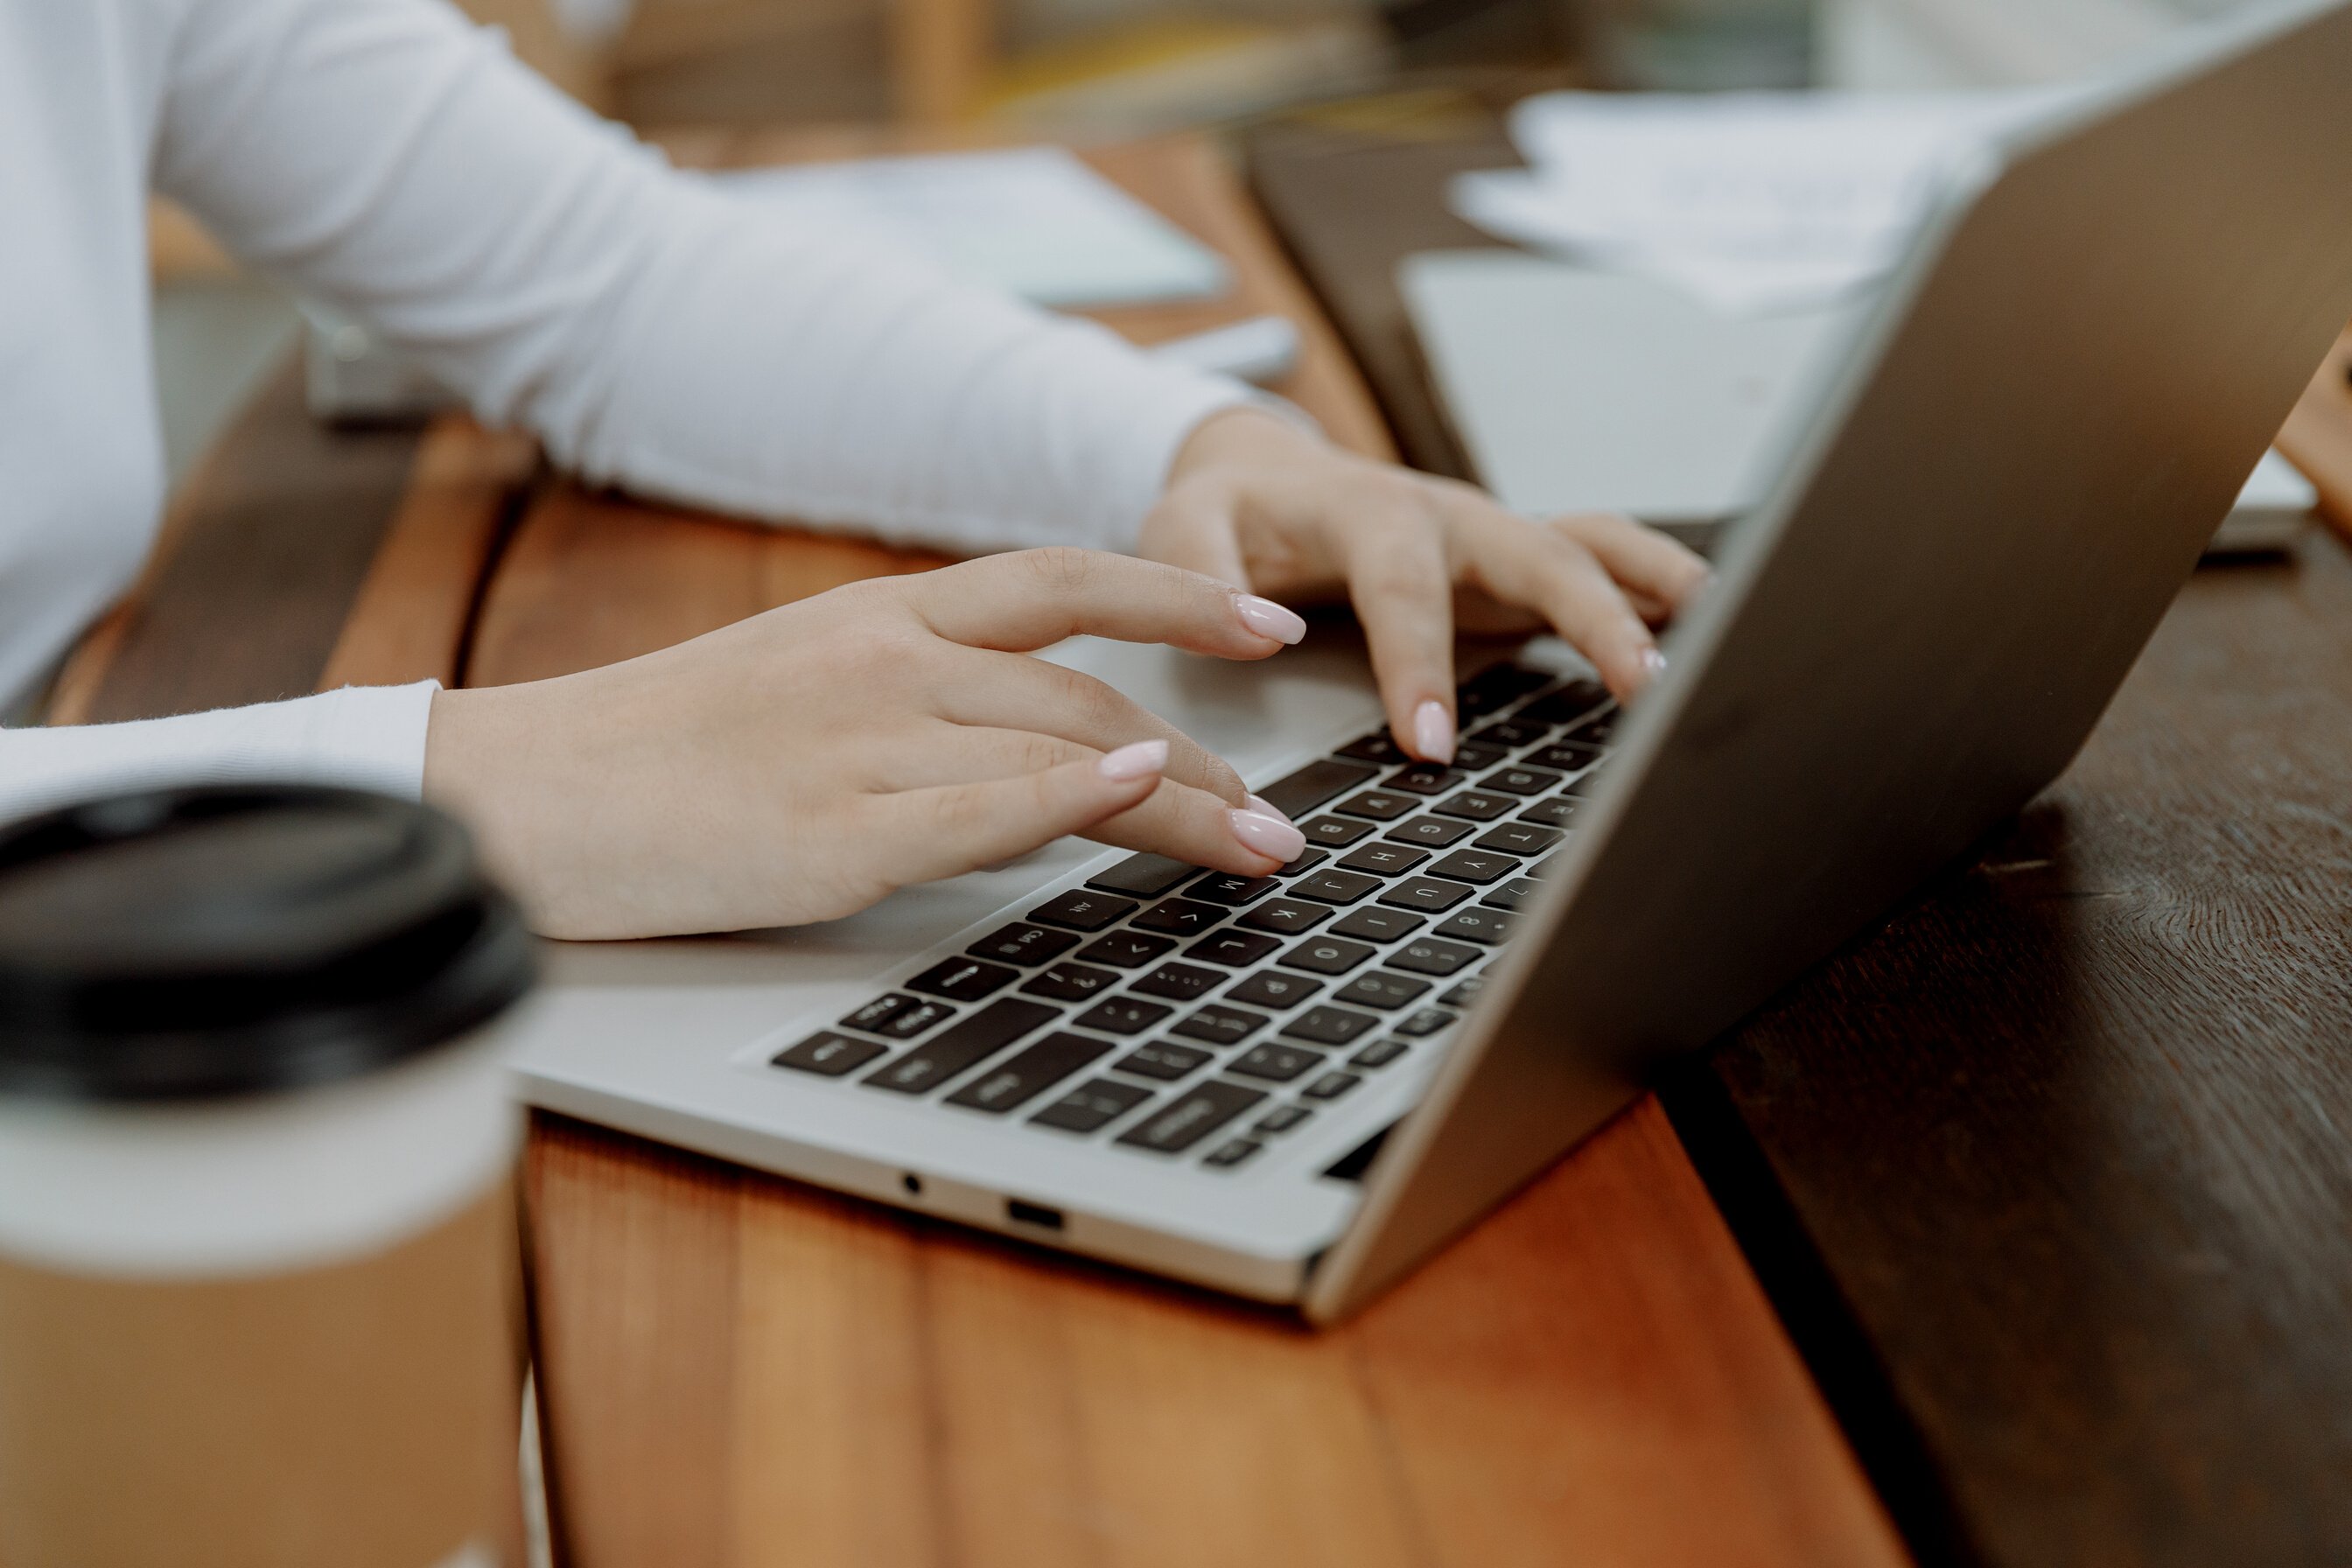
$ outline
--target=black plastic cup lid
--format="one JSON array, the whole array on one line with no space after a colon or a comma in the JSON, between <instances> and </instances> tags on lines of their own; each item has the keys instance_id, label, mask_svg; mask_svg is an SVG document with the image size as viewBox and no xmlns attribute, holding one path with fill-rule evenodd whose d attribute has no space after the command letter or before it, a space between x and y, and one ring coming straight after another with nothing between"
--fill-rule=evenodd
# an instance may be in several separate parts
<instances>
[{"instance_id":1,"label":"black plastic cup lid","mask_svg":"<svg viewBox=\"0 0 2352 1568\"><path fill-rule=\"evenodd\" d=\"M293 785L200 788L117 795L0 828L0 1093L101 1100L179 1100L275 1091L355 1078L453 1041L502 1012L531 986L535 954L515 906L481 875L464 827L431 807L353 791Z\"/></svg>"}]
</instances>

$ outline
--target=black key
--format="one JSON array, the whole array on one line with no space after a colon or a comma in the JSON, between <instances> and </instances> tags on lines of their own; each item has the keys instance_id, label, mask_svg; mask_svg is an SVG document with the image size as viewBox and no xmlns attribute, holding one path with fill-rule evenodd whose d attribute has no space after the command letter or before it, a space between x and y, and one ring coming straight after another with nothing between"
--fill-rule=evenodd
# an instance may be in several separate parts
<instances>
[{"instance_id":1,"label":"black key","mask_svg":"<svg viewBox=\"0 0 2352 1568\"><path fill-rule=\"evenodd\" d=\"M1428 868L1429 874L1483 886L1491 884L1517 872L1520 863L1510 857L1478 850L1458 850L1442 858Z\"/></svg>"},{"instance_id":2,"label":"black key","mask_svg":"<svg viewBox=\"0 0 2352 1568\"><path fill-rule=\"evenodd\" d=\"M1341 905L1354 902L1381 888L1380 879L1354 872L1328 869L1292 884L1288 892L1298 898Z\"/></svg>"},{"instance_id":3,"label":"black key","mask_svg":"<svg viewBox=\"0 0 2352 1568\"><path fill-rule=\"evenodd\" d=\"M883 1053L887 1047L875 1042L822 1030L773 1057L772 1065L829 1077L842 1077Z\"/></svg>"},{"instance_id":4,"label":"black key","mask_svg":"<svg viewBox=\"0 0 2352 1568\"><path fill-rule=\"evenodd\" d=\"M1476 790L1463 791L1433 808L1442 814L1478 822L1493 821L1508 814L1520 805L1518 797Z\"/></svg>"},{"instance_id":5,"label":"black key","mask_svg":"<svg viewBox=\"0 0 2352 1568\"><path fill-rule=\"evenodd\" d=\"M1532 862L1525 868L1525 874L1528 879L1540 879L1549 876L1558 866L1563 857L1555 855Z\"/></svg>"},{"instance_id":6,"label":"black key","mask_svg":"<svg viewBox=\"0 0 2352 1568\"><path fill-rule=\"evenodd\" d=\"M1394 1010L1414 1001L1431 988L1431 982L1378 970L1355 977L1334 993L1334 999L1386 1010Z\"/></svg>"},{"instance_id":7,"label":"black key","mask_svg":"<svg viewBox=\"0 0 2352 1568\"><path fill-rule=\"evenodd\" d=\"M1408 1042L1391 1036L1368 1046L1349 1059L1349 1066L1372 1068L1386 1066L1405 1055L1411 1049Z\"/></svg>"},{"instance_id":8,"label":"black key","mask_svg":"<svg viewBox=\"0 0 2352 1568\"><path fill-rule=\"evenodd\" d=\"M892 1017L882 1028L881 1032L896 1039L911 1039L955 1015L955 1010L939 1002L922 1001Z\"/></svg>"},{"instance_id":9,"label":"black key","mask_svg":"<svg viewBox=\"0 0 2352 1568\"><path fill-rule=\"evenodd\" d=\"M1119 1144L1166 1153L1181 1152L1267 1098L1264 1092L1213 1079L1195 1087L1117 1138Z\"/></svg>"},{"instance_id":10,"label":"black key","mask_svg":"<svg viewBox=\"0 0 2352 1568\"><path fill-rule=\"evenodd\" d=\"M1430 851L1415 846L1383 839L1360 846L1338 862L1339 868L1384 877L1402 874L1428 858Z\"/></svg>"},{"instance_id":11,"label":"black key","mask_svg":"<svg viewBox=\"0 0 2352 1568\"><path fill-rule=\"evenodd\" d=\"M1280 1032L1286 1037L1333 1045L1345 1045L1376 1026L1380 1020L1370 1015L1327 1005L1318 1005L1286 1023Z\"/></svg>"},{"instance_id":12,"label":"black key","mask_svg":"<svg viewBox=\"0 0 2352 1568\"><path fill-rule=\"evenodd\" d=\"M1467 738L1470 742L1492 744L1512 749L1538 743L1550 732L1550 726L1521 718L1516 718L1491 723L1471 733Z\"/></svg>"},{"instance_id":13,"label":"black key","mask_svg":"<svg viewBox=\"0 0 2352 1568\"><path fill-rule=\"evenodd\" d=\"M1569 723L1584 716L1610 700L1609 693L1599 682L1588 679L1576 679L1566 683L1557 690L1545 694L1520 710L1513 717L1524 721L1558 725Z\"/></svg>"},{"instance_id":14,"label":"black key","mask_svg":"<svg viewBox=\"0 0 2352 1568\"><path fill-rule=\"evenodd\" d=\"M1416 931L1422 923L1419 919L1376 904L1362 907L1351 911L1329 929L1328 934L1358 938L1381 943L1400 940Z\"/></svg>"},{"instance_id":15,"label":"black key","mask_svg":"<svg viewBox=\"0 0 2352 1568\"><path fill-rule=\"evenodd\" d=\"M1020 989L1022 993L1066 1002L1087 1001L1103 994L1118 984L1120 976L1114 972L1066 962L1051 965L1040 974L1031 977Z\"/></svg>"},{"instance_id":16,"label":"black key","mask_svg":"<svg viewBox=\"0 0 2352 1568\"><path fill-rule=\"evenodd\" d=\"M1599 762L1603 754L1599 747L1576 742L1565 742L1532 753L1524 760L1529 764L1571 773L1580 772Z\"/></svg>"},{"instance_id":17,"label":"black key","mask_svg":"<svg viewBox=\"0 0 2352 1568\"><path fill-rule=\"evenodd\" d=\"M1097 1079L1029 1120L1034 1124L1082 1133L1094 1131L1152 1097L1150 1090L1109 1079Z\"/></svg>"},{"instance_id":18,"label":"black key","mask_svg":"<svg viewBox=\"0 0 2352 1568\"><path fill-rule=\"evenodd\" d=\"M1045 1024L1061 1018L1057 1008L1015 999L1000 1000L970 1016L861 1080L866 1087L919 1095L958 1075Z\"/></svg>"},{"instance_id":19,"label":"black key","mask_svg":"<svg viewBox=\"0 0 2352 1568\"><path fill-rule=\"evenodd\" d=\"M1076 943L1076 935L1032 924L1017 922L1001 929L966 949L967 953L1025 966L1045 964Z\"/></svg>"},{"instance_id":20,"label":"black key","mask_svg":"<svg viewBox=\"0 0 2352 1568\"><path fill-rule=\"evenodd\" d=\"M1306 1108L1294 1105L1282 1105L1259 1119L1253 1126L1252 1131L1262 1133L1277 1133L1288 1131L1311 1119L1313 1112Z\"/></svg>"},{"instance_id":21,"label":"black key","mask_svg":"<svg viewBox=\"0 0 2352 1568\"><path fill-rule=\"evenodd\" d=\"M1549 683L1553 677L1543 671L1507 661L1490 667L1462 684L1457 692L1457 710L1465 716L1495 711Z\"/></svg>"},{"instance_id":22,"label":"black key","mask_svg":"<svg viewBox=\"0 0 2352 1568\"><path fill-rule=\"evenodd\" d=\"M1562 782L1563 774L1544 770L1521 766L1499 768L1481 779L1479 788L1484 791L1497 791L1522 796L1530 796L1544 794Z\"/></svg>"},{"instance_id":23,"label":"black key","mask_svg":"<svg viewBox=\"0 0 2352 1568\"><path fill-rule=\"evenodd\" d=\"M1347 847L1374 830L1370 823L1323 815L1300 825L1300 830L1309 843L1335 848Z\"/></svg>"},{"instance_id":24,"label":"black key","mask_svg":"<svg viewBox=\"0 0 2352 1568\"><path fill-rule=\"evenodd\" d=\"M1241 920L1243 925L1283 934L1294 934L1310 928L1330 915L1331 911L1327 906L1283 898L1273 900L1252 910Z\"/></svg>"},{"instance_id":25,"label":"black key","mask_svg":"<svg viewBox=\"0 0 2352 1568\"><path fill-rule=\"evenodd\" d=\"M1561 830L1522 821L1503 823L1490 829L1477 839L1475 848L1524 857L1536 855L1549 849L1566 836Z\"/></svg>"},{"instance_id":26,"label":"black key","mask_svg":"<svg viewBox=\"0 0 2352 1568\"><path fill-rule=\"evenodd\" d=\"M1312 869L1329 858L1328 851L1310 847L1303 850L1297 857L1277 868L1272 875L1279 879L1295 877Z\"/></svg>"},{"instance_id":27,"label":"black key","mask_svg":"<svg viewBox=\"0 0 2352 1568\"><path fill-rule=\"evenodd\" d=\"M947 1103L999 1114L1007 1113L1110 1050L1108 1043L1057 1031L1021 1051L997 1067L980 1075L947 1099Z\"/></svg>"},{"instance_id":28,"label":"black key","mask_svg":"<svg viewBox=\"0 0 2352 1568\"><path fill-rule=\"evenodd\" d=\"M1196 1000L1224 982L1229 977L1220 971L1178 963L1166 963L1135 981L1131 988L1136 993L1182 1002Z\"/></svg>"},{"instance_id":29,"label":"black key","mask_svg":"<svg viewBox=\"0 0 2352 1568\"><path fill-rule=\"evenodd\" d=\"M1465 1007L1473 1002L1484 988L1486 980L1483 976L1475 976L1457 984L1439 998L1440 1003L1448 1007Z\"/></svg>"},{"instance_id":30,"label":"black key","mask_svg":"<svg viewBox=\"0 0 2352 1568\"><path fill-rule=\"evenodd\" d=\"M1419 1037L1433 1034L1454 1022L1456 1016L1437 1007L1426 1007L1417 1010L1394 1026L1399 1035Z\"/></svg>"},{"instance_id":31,"label":"black key","mask_svg":"<svg viewBox=\"0 0 2352 1568\"><path fill-rule=\"evenodd\" d=\"M1328 975L1343 974L1375 955L1375 949L1364 943L1333 939L1327 936L1299 943L1283 955L1279 962L1286 967Z\"/></svg>"},{"instance_id":32,"label":"black key","mask_svg":"<svg viewBox=\"0 0 2352 1568\"><path fill-rule=\"evenodd\" d=\"M1190 898L1228 907L1239 907L1249 903L1273 891L1279 884L1276 877L1253 877L1223 873L1212 873L1186 889Z\"/></svg>"},{"instance_id":33,"label":"black key","mask_svg":"<svg viewBox=\"0 0 2352 1568\"><path fill-rule=\"evenodd\" d=\"M1409 795L1381 790L1369 790L1339 803L1336 810L1380 821L1391 821L1405 816L1417 808L1421 803L1417 797Z\"/></svg>"},{"instance_id":34,"label":"black key","mask_svg":"<svg viewBox=\"0 0 2352 1568\"><path fill-rule=\"evenodd\" d=\"M1194 1047L1160 1040L1141 1047L1112 1064L1114 1069L1170 1081L1183 1078L1214 1058L1212 1052Z\"/></svg>"},{"instance_id":35,"label":"black key","mask_svg":"<svg viewBox=\"0 0 2352 1568\"><path fill-rule=\"evenodd\" d=\"M1379 764L1392 766L1411 760L1394 742L1390 731L1382 729L1338 749L1337 755Z\"/></svg>"},{"instance_id":36,"label":"black key","mask_svg":"<svg viewBox=\"0 0 2352 1568\"><path fill-rule=\"evenodd\" d=\"M1512 912L1519 910L1539 889L1539 884L1528 877L1513 879L1496 886L1479 900L1482 905Z\"/></svg>"},{"instance_id":37,"label":"black key","mask_svg":"<svg viewBox=\"0 0 2352 1568\"><path fill-rule=\"evenodd\" d=\"M1028 912L1028 919L1089 933L1105 929L1135 910L1139 906L1135 901L1075 889Z\"/></svg>"},{"instance_id":38,"label":"black key","mask_svg":"<svg viewBox=\"0 0 2352 1568\"><path fill-rule=\"evenodd\" d=\"M942 963L907 982L908 988L958 1002L976 1001L992 994L1017 977L1017 971L994 964L959 957Z\"/></svg>"},{"instance_id":39,"label":"black key","mask_svg":"<svg viewBox=\"0 0 2352 1568\"><path fill-rule=\"evenodd\" d=\"M1538 803L1519 814L1517 820L1555 828L1566 828L1580 803L1573 797L1559 797Z\"/></svg>"},{"instance_id":40,"label":"black key","mask_svg":"<svg viewBox=\"0 0 2352 1568\"><path fill-rule=\"evenodd\" d=\"M1588 796L1601 782L1601 773L1596 770L1573 778L1564 788L1562 794L1568 796Z\"/></svg>"},{"instance_id":41,"label":"black key","mask_svg":"<svg viewBox=\"0 0 2352 1568\"><path fill-rule=\"evenodd\" d=\"M1442 921L1433 929L1447 936L1487 945L1498 944L1507 938L1517 917L1499 910L1473 908L1460 910Z\"/></svg>"},{"instance_id":42,"label":"black key","mask_svg":"<svg viewBox=\"0 0 2352 1568\"><path fill-rule=\"evenodd\" d=\"M1380 902L1384 905L1430 913L1442 912L1470 896L1473 889L1460 883L1416 878L1391 887L1381 896Z\"/></svg>"},{"instance_id":43,"label":"black key","mask_svg":"<svg viewBox=\"0 0 2352 1568\"><path fill-rule=\"evenodd\" d=\"M1202 939L1184 950L1184 958L1232 967L1244 967L1259 962L1280 945L1278 938L1258 933L1230 930Z\"/></svg>"},{"instance_id":44,"label":"black key","mask_svg":"<svg viewBox=\"0 0 2352 1568\"><path fill-rule=\"evenodd\" d=\"M1614 708L1574 730L1571 739L1606 746L1613 741L1615 731L1623 716L1622 710Z\"/></svg>"},{"instance_id":45,"label":"black key","mask_svg":"<svg viewBox=\"0 0 2352 1568\"><path fill-rule=\"evenodd\" d=\"M1213 1151L1202 1161L1204 1167L1219 1169L1229 1169L1240 1165L1262 1151L1263 1145L1248 1139L1234 1139Z\"/></svg>"},{"instance_id":46,"label":"black key","mask_svg":"<svg viewBox=\"0 0 2352 1568\"><path fill-rule=\"evenodd\" d=\"M1323 1052L1277 1042L1265 1042L1257 1046L1228 1064L1228 1070L1239 1075L1279 1082L1286 1082L1325 1065L1329 1059Z\"/></svg>"},{"instance_id":47,"label":"black key","mask_svg":"<svg viewBox=\"0 0 2352 1568\"><path fill-rule=\"evenodd\" d=\"M1076 958L1122 968L1134 968L1154 962L1171 951L1176 943L1169 938L1121 930L1101 938L1077 951Z\"/></svg>"},{"instance_id":48,"label":"black key","mask_svg":"<svg viewBox=\"0 0 2352 1568\"><path fill-rule=\"evenodd\" d=\"M1198 1010L1172 1027L1172 1033L1220 1046L1237 1045L1269 1021L1266 1016L1237 1008L1213 1005Z\"/></svg>"},{"instance_id":49,"label":"black key","mask_svg":"<svg viewBox=\"0 0 2352 1568\"><path fill-rule=\"evenodd\" d=\"M889 1021L918 1004L915 998L898 993L891 993L866 1004L839 1020L839 1026L870 1032L881 1032Z\"/></svg>"},{"instance_id":50,"label":"black key","mask_svg":"<svg viewBox=\"0 0 2352 1568\"><path fill-rule=\"evenodd\" d=\"M1227 993L1227 999L1280 1010L1292 1007L1321 989L1321 982L1276 971L1266 971L1250 977Z\"/></svg>"},{"instance_id":51,"label":"black key","mask_svg":"<svg viewBox=\"0 0 2352 1568\"><path fill-rule=\"evenodd\" d=\"M1150 931L1182 937L1199 934L1222 921L1227 911L1214 905L1182 898L1161 900L1131 921L1131 929Z\"/></svg>"},{"instance_id":52,"label":"black key","mask_svg":"<svg viewBox=\"0 0 2352 1568\"><path fill-rule=\"evenodd\" d=\"M1436 938L1423 938L1407 944L1390 955L1388 961L1399 968L1430 975L1444 976L1456 973L1484 954L1482 949Z\"/></svg>"},{"instance_id":53,"label":"black key","mask_svg":"<svg viewBox=\"0 0 2352 1568\"><path fill-rule=\"evenodd\" d=\"M1457 769L1433 763L1416 763L1397 771L1383 781L1382 788L1392 791L1401 790L1422 795L1434 795L1444 794L1465 782L1467 775Z\"/></svg>"},{"instance_id":54,"label":"black key","mask_svg":"<svg viewBox=\"0 0 2352 1568\"><path fill-rule=\"evenodd\" d=\"M1452 760L1454 766L1466 771L1475 772L1494 766L1508 756L1508 747L1465 741L1457 744L1455 755Z\"/></svg>"},{"instance_id":55,"label":"black key","mask_svg":"<svg viewBox=\"0 0 2352 1568\"><path fill-rule=\"evenodd\" d=\"M1362 1080L1360 1075L1340 1071L1335 1071L1327 1074L1305 1087L1300 1092L1307 1098L1326 1101L1338 1099L1358 1086Z\"/></svg>"},{"instance_id":56,"label":"black key","mask_svg":"<svg viewBox=\"0 0 2352 1568\"><path fill-rule=\"evenodd\" d=\"M1378 766L1335 758L1316 762L1256 792L1261 798L1295 821L1344 792L1377 777Z\"/></svg>"},{"instance_id":57,"label":"black key","mask_svg":"<svg viewBox=\"0 0 2352 1568\"><path fill-rule=\"evenodd\" d=\"M1158 898L1196 874L1199 868L1160 855L1137 854L1088 879L1087 886L1100 891L1129 894L1144 899Z\"/></svg>"},{"instance_id":58,"label":"black key","mask_svg":"<svg viewBox=\"0 0 2352 1568\"><path fill-rule=\"evenodd\" d=\"M1469 823L1423 815L1391 827L1383 835L1386 838L1433 849L1449 846L1475 830Z\"/></svg>"},{"instance_id":59,"label":"black key","mask_svg":"<svg viewBox=\"0 0 2352 1568\"><path fill-rule=\"evenodd\" d=\"M1171 1015L1173 1008L1121 995L1104 1001L1072 1020L1076 1026L1124 1036L1139 1034Z\"/></svg>"}]
</instances>

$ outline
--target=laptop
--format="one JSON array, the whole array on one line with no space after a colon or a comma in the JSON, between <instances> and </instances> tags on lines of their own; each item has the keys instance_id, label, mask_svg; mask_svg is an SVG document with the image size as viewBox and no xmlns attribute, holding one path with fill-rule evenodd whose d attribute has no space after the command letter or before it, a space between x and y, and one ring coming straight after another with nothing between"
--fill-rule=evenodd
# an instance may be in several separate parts
<instances>
[{"instance_id":1,"label":"laptop","mask_svg":"<svg viewBox=\"0 0 2352 1568\"><path fill-rule=\"evenodd\" d=\"M1615 705L1561 646L1540 643L1475 670L1463 687L1465 752L1452 769L1409 764L1389 746L1357 647L1333 634L1250 668L1089 641L1052 656L1106 677L1223 752L1305 827L1310 850L1276 876L1246 879L1067 841L1019 862L899 895L852 921L731 939L560 947L519 1046L521 1089L536 1104L864 1197L1338 1321L1378 1295L1623 1107L1660 1059L1703 1047L2011 816L2073 759L2352 308L2352 4L2304 0L2212 31L2131 79L1954 164L1907 259L1804 397L1760 504L1726 532L1714 582L1670 634L1671 671L1631 709Z\"/></svg>"}]
</instances>

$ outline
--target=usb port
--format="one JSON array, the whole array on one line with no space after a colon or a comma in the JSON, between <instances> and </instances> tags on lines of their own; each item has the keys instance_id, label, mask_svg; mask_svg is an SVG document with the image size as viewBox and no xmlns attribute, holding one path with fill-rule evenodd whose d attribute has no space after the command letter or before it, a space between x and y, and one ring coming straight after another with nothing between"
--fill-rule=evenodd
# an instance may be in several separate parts
<instances>
[{"instance_id":1,"label":"usb port","mask_svg":"<svg viewBox=\"0 0 2352 1568\"><path fill-rule=\"evenodd\" d=\"M1048 1229L1058 1232L1064 1230L1066 1222L1064 1213L1057 1208L1009 1198L1004 1205L1007 1218L1015 1223Z\"/></svg>"}]
</instances>

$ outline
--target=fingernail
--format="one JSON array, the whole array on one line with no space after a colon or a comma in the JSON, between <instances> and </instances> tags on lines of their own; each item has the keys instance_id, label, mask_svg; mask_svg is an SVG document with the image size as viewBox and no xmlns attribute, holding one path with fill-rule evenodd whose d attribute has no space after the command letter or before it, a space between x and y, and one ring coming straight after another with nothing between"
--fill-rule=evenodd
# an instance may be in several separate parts
<instances>
[{"instance_id":1,"label":"fingernail","mask_svg":"<svg viewBox=\"0 0 2352 1568\"><path fill-rule=\"evenodd\" d=\"M1260 636L1288 645L1299 642L1306 633L1307 624L1299 616L1279 604L1257 595L1244 594L1235 596L1236 610L1245 626Z\"/></svg>"},{"instance_id":2,"label":"fingernail","mask_svg":"<svg viewBox=\"0 0 2352 1568\"><path fill-rule=\"evenodd\" d=\"M1654 646L1643 650L1640 659L1646 676L1649 679L1654 679L1663 675L1667 668L1667 660L1662 651Z\"/></svg>"},{"instance_id":3,"label":"fingernail","mask_svg":"<svg viewBox=\"0 0 2352 1568\"><path fill-rule=\"evenodd\" d=\"M1425 760L1450 763L1455 752L1455 732L1454 720L1441 702L1432 700L1422 703L1414 713L1413 732L1416 749Z\"/></svg>"},{"instance_id":4,"label":"fingernail","mask_svg":"<svg viewBox=\"0 0 2352 1568\"><path fill-rule=\"evenodd\" d=\"M1247 795L1245 798L1245 809L1250 812L1271 818L1278 822L1287 824L1294 821L1288 815L1256 795Z\"/></svg>"},{"instance_id":5,"label":"fingernail","mask_svg":"<svg viewBox=\"0 0 2352 1568\"><path fill-rule=\"evenodd\" d=\"M1102 777L1114 782L1127 782L1163 773L1170 755L1169 742L1163 740L1150 740L1122 746L1103 756L1097 766Z\"/></svg>"},{"instance_id":6,"label":"fingernail","mask_svg":"<svg viewBox=\"0 0 2352 1568\"><path fill-rule=\"evenodd\" d=\"M1289 823L1246 810L1234 810L1228 813L1234 837L1246 847L1284 863L1297 858L1305 849L1304 834Z\"/></svg>"}]
</instances>

